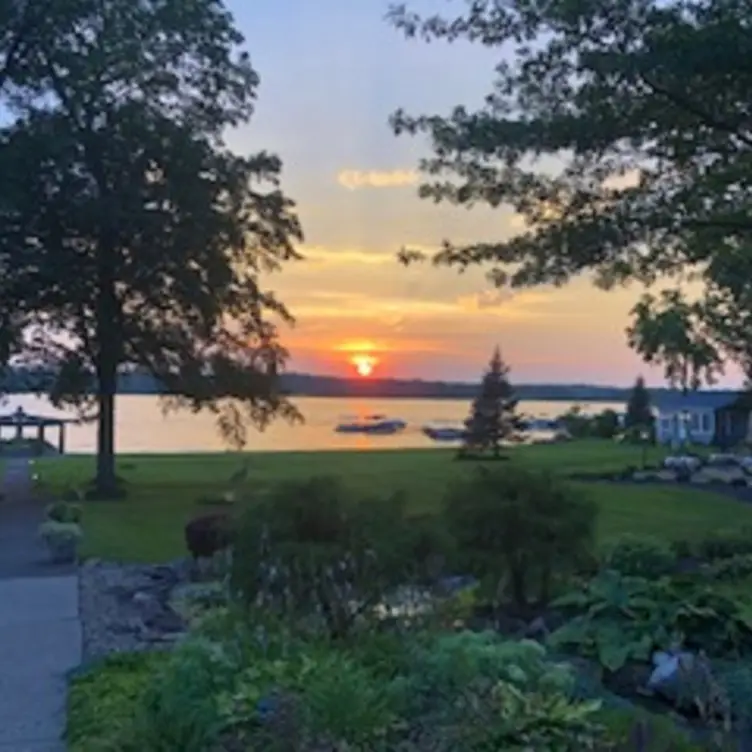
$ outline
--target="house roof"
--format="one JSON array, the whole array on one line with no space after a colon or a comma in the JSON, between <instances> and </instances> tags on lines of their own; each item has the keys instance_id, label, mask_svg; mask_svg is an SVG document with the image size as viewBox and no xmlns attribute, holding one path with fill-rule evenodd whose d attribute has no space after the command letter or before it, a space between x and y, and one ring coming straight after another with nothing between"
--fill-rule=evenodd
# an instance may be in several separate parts
<instances>
[{"instance_id":1,"label":"house roof","mask_svg":"<svg viewBox=\"0 0 752 752\"><path fill-rule=\"evenodd\" d=\"M719 391L692 392L685 395L680 393L663 395L655 400L655 406L659 411L670 412L685 410L716 410L730 406L740 398L741 394L737 392Z\"/></svg>"}]
</instances>

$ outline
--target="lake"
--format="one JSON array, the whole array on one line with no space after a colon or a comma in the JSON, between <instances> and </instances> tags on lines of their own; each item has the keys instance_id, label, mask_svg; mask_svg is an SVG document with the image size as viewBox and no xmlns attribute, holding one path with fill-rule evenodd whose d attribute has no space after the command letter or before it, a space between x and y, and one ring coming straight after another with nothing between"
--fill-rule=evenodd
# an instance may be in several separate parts
<instances>
[{"instance_id":1,"label":"lake","mask_svg":"<svg viewBox=\"0 0 752 752\"><path fill-rule=\"evenodd\" d=\"M300 397L293 400L307 421L303 424L290 425L278 420L263 432L249 431L248 450L265 451L406 448L422 448L438 446L420 432L421 425L436 421L462 421L468 416L469 402L465 400L378 399L364 398L312 398ZM228 450L216 429L214 416L207 412L196 414L184 411L164 416L157 397L144 395L122 395L117 399L116 442L118 451L128 453L215 452ZM406 421L409 427L402 433L389 436L372 436L334 433L334 426L347 416L365 416L371 414L381 414ZM66 452L71 453L92 453L96 446L96 429L94 424L73 424L66 427ZM21 407L29 414L74 416L54 409L47 400L30 395L10 395L0 409L4 415ZM554 418L569 409L575 402L520 402L520 412L535 418ZM579 403L586 412L596 412L609 408L624 411L623 403ZM48 439L56 444L56 430L51 430ZM27 429L29 437L34 429Z\"/></svg>"}]
</instances>

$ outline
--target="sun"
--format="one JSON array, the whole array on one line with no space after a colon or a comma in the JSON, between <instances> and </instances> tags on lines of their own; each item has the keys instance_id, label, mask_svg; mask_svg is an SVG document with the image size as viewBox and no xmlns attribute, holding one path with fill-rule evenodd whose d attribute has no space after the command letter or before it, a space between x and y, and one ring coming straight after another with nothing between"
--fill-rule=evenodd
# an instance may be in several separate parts
<instances>
[{"instance_id":1,"label":"sun","mask_svg":"<svg viewBox=\"0 0 752 752\"><path fill-rule=\"evenodd\" d=\"M365 354L357 354L350 357L350 362L354 367L357 374L361 377L365 378L371 376L373 373L378 361L375 357Z\"/></svg>"}]
</instances>

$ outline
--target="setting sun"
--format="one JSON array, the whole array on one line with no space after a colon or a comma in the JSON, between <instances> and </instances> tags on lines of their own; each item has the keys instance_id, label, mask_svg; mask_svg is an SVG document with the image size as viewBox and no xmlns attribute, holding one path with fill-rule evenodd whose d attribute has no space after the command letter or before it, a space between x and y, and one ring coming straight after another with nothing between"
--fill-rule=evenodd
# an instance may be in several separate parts
<instances>
[{"instance_id":1,"label":"setting sun","mask_svg":"<svg viewBox=\"0 0 752 752\"><path fill-rule=\"evenodd\" d=\"M355 368L357 374L362 377L366 377L371 376L378 361L375 357L363 354L358 354L351 357L350 362Z\"/></svg>"}]
</instances>

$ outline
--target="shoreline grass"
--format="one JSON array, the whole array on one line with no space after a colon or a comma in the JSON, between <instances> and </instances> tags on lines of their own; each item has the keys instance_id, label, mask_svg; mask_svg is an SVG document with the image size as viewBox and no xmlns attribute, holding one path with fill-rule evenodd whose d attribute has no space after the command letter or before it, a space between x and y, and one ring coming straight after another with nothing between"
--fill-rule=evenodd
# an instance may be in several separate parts
<instances>
[{"instance_id":1,"label":"shoreline grass","mask_svg":"<svg viewBox=\"0 0 752 752\"><path fill-rule=\"evenodd\" d=\"M477 463L454 461L452 449L413 449L409 450L377 450L151 455L143 454L121 455L117 460L117 472L128 484L128 497L120 501L91 501L84 504L85 557L152 562L165 561L184 555L183 526L192 517L219 509L199 504L199 498L218 497L233 487L229 479L246 463L247 479L234 486L240 509L244 500L283 480L301 479L315 475L335 475L360 498L381 498L396 491L404 491L414 512L430 512L440 509L448 485L473 471ZM652 534L674 539L696 539L714 529L752 523L752 506L702 489L648 485L630 486L605 483L572 481L600 506L599 537L603 541L625 532ZM583 472L616 472L641 463L641 448L604 441L584 441L555 445L520 446L509 450L509 461L543 469L565 476ZM65 489L83 486L94 475L94 455L70 455L34 461L34 470L42 491L54 497ZM658 462L667 451L651 446L647 462Z\"/></svg>"}]
</instances>

